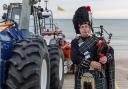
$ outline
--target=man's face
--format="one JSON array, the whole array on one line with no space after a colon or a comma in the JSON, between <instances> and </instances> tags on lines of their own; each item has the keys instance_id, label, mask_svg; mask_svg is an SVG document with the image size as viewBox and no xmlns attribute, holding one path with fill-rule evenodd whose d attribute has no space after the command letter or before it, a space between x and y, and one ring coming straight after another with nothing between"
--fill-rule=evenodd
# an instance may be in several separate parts
<instances>
[{"instance_id":1,"label":"man's face","mask_svg":"<svg viewBox=\"0 0 128 89\"><path fill-rule=\"evenodd\" d=\"M91 33L91 31L90 26L87 24L81 24L83 25L79 25L80 36L81 35L83 37L88 37L90 35L87 35Z\"/></svg>"}]
</instances>

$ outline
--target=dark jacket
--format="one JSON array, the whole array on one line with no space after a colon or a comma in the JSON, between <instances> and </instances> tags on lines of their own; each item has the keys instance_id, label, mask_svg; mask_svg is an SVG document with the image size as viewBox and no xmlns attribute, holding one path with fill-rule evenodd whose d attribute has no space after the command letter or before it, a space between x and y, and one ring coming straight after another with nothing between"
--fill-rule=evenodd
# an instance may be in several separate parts
<instances>
[{"instance_id":1,"label":"dark jacket","mask_svg":"<svg viewBox=\"0 0 128 89\"><path fill-rule=\"evenodd\" d=\"M110 47L110 49L105 50L106 52L105 51L105 55L107 58L107 63L105 64L106 66L104 70L105 71L106 83L102 82L105 80L103 78L103 81L96 79L96 89L115 89L115 66L114 55L114 51L112 47ZM79 49L79 44L78 46L79 42L78 43L79 38L80 38L84 41L86 41L86 40L90 38L88 36L88 38L76 37L78 38L73 39L71 43L71 58L74 64L75 64L79 65L85 57L84 57L83 53L81 53ZM99 61L99 57L97 55L97 50L96 43L90 47L88 51L91 53L91 59L85 60L84 61L86 62L86 66L88 66L88 67L85 68L89 69L89 66L90 64L93 59L94 62L94 60L98 62ZM79 80L77 79L79 75L78 70L77 71L75 75L75 81L76 79L75 84L75 89L79 89L77 85L79 84ZM99 85L100 87L102 83L103 85L106 84L104 87L105 88L100 88Z\"/></svg>"},{"instance_id":2,"label":"dark jacket","mask_svg":"<svg viewBox=\"0 0 128 89\"><path fill-rule=\"evenodd\" d=\"M81 63L81 62L84 58L85 56L80 52L78 44L79 44L78 41L80 38L84 41L85 41L90 38L92 37L82 38L84 37L78 37L74 39L73 39L71 43L71 58L74 64L78 64L77 65ZM99 57L97 56L97 52L96 41L95 44L91 46L88 50L91 54L91 59L88 60L88 66L89 64L93 59L93 61L97 61L98 62L99 61ZM106 51L105 53L105 57L106 56L108 60L113 58L110 57L112 57L109 51ZM91 41L92 41L92 40L91 39Z\"/></svg>"}]
</instances>

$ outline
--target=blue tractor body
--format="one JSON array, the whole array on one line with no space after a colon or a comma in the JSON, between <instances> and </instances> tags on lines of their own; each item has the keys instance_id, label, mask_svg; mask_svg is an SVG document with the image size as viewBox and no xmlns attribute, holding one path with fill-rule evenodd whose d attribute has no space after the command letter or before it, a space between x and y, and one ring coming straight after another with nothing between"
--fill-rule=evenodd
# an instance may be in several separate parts
<instances>
[{"instance_id":1,"label":"blue tractor body","mask_svg":"<svg viewBox=\"0 0 128 89\"><path fill-rule=\"evenodd\" d=\"M19 41L25 39L23 37L25 36L21 35L25 33L24 32L28 30L23 30L24 31L20 30L21 31L16 30L17 28L13 26L14 25L16 24L12 24L12 26L6 27L8 28L0 29L1 30L0 33L0 49L1 47L0 54L1 58L0 59L0 89L2 89L5 82L5 77L6 79L5 75L6 77L7 63L10 61L8 59L11 54L11 50L12 50L15 43Z\"/></svg>"}]
</instances>

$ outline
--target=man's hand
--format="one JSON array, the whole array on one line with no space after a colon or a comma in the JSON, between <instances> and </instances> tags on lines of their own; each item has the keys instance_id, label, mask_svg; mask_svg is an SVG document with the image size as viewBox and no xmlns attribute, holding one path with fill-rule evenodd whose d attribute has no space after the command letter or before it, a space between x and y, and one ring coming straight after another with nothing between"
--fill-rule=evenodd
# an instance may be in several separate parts
<instances>
[{"instance_id":1,"label":"man's hand","mask_svg":"<svg viewBox=\"0 0 128 89\"><path fill-rule=\"evenodd\" d=\"M103 58L102 56L99 60L100 63L105 64L107 61L107 57L105 55Z\"/></svg>"},{"instance_id":2,"label":"man's hand","mask_svg":"<svg viewBox=\"0 0 128 89\"><path fill-rule=\"evenodd\" d=\"M101 63L95 61L91 61L90 66L95 69L101 69Z\"/></svg>"}]
</instances>

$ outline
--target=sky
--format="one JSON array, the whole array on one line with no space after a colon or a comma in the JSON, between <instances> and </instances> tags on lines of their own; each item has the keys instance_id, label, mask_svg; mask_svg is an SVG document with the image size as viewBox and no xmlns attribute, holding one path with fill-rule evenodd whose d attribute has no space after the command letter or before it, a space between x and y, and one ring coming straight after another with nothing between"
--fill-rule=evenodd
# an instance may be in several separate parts
<instances>
[{"instance_id":1,"label":"sky","mask_svg":"<svg viewBox=\"0 0 128 89\"><path fill-rule=\"evenodd\" d=\"M63 19L72 19L73 16L78 7L83 6L90 5L92 10L93 16L93 18L100 19L128 19L128 0L47 0L49 1L48 4L48 8L52 10L54 15L54 18ZM1 16L3 12L2 9L2 5L5 3L16 2L20 2L23 0L0 0L0 16ZM63 12L57 10L57 6L60 6L65 9L64 10ZM44 8L44 3L43 2L39 4L42 5ZM43 1L45 0L41 0Z\"/></svg>"}]
</instances>

